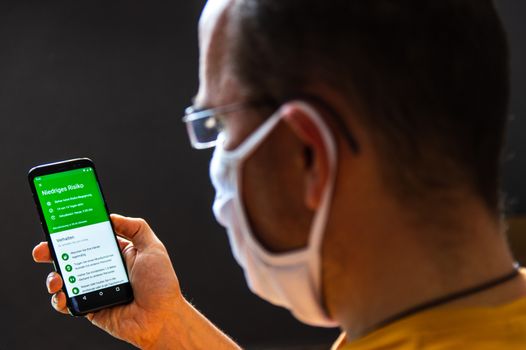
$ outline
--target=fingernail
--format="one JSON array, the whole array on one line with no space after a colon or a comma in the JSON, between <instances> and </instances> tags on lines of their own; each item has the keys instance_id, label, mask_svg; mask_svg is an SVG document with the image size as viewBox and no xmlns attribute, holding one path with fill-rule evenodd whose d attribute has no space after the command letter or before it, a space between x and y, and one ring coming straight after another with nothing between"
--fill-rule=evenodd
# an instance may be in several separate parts
<instances>
[{"instance_id":1,"label":"fingernail","mask_svg":"<svg viewBox=\"0 0 526 350\"><path fill-rule=\"evenodd\" d=\"M58 298L57 294L54 294L52 298L52 302L55 304L59 303L58 302Z\"/></svg>"}]
</instances>

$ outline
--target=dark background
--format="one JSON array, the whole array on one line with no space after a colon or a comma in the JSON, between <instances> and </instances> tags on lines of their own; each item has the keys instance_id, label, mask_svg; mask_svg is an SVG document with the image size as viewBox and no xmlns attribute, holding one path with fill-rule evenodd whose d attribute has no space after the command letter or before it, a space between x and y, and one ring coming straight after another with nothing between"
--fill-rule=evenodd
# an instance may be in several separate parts
<instances>
[{"instance_id":1,"label":"dark background","mask_svg":"<svg viewBox=\"0 0 526 350\"><path fill-rule=\"evenodd\" d=\"M2 269L0 349L53 348L57 349L130 348L127 344L113 339L84 320L60 315L52 311L44 284L50 266L33 264L30 249L43 238L26 180L27 169L36 164L87 155L96 161L111 211L146 218L169 249L186 297L214 322L243 345L251 348L330 343L338 332L303 327L286 312L263 302L248 291L240 269L232 258L224 232L214 221L210 209L213 193L208 177L209 151L198 152L191 149L180 117L183 110L197 90L197 38L196 25L203 1L18 1L0 2L0 145L2 166L0 192L4 199L0 203L0 231L4 238L0 255ZM510 35L513 53L513 73L512 124L506 164L505 183L512 213L526 212L526 144L522 136L526 130L526 103L523 96L526 85L526 21L526 1L500 0L499 4Z\"/></svg>"}]
</instances>

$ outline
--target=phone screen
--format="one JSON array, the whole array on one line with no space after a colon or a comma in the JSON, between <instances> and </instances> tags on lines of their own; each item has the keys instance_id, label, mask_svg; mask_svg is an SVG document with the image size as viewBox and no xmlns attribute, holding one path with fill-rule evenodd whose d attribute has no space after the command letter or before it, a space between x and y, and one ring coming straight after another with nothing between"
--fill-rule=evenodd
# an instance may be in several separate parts
<instances>
[{"instance_id":1,"label":"phone screen","mask_svg":"<svg viewBox=\"0 0 526 350\"><path fill-rule=\"evenodd\" d=\"M47 174L40 174L32 179L34 188L48 236L54 252L55 266L61 273L64 283L64 288L76 313L88 312L99 308L105 304L118 302L120 293L122 298L127 299L131 290L127 273L99 185L94 168L89 166Z\"/></svg>"}]
</instances>

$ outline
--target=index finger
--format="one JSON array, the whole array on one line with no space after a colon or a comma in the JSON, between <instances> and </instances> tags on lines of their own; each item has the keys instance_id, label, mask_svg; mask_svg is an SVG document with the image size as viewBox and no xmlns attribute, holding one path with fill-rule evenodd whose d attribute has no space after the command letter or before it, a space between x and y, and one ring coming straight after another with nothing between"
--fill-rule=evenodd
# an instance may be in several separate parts
<instances>
[{"instance_id":1,"label":"index finger","mask_svg":"<svg viewBox=\"0 0 526 350\"><path fill-rule=\"evenodd\" d=\"M35 262L42 263L50 263L52 260L48 244L47 242L42 242L35 246L32 252L32 255Z\"/></svg>"}]
</instances>

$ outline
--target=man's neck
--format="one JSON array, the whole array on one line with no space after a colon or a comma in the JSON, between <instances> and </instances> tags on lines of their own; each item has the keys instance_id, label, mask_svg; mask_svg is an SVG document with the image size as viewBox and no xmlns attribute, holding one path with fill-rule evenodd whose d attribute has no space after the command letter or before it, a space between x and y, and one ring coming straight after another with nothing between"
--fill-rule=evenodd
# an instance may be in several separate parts
<instances>
[{"instance_id":1,"label":"man's neck","mask_svg":"<svg viewBox=\"0 0 526 350\"><path fill-rule=\"evenodd\" d=\"M352 235L356 244L350 244L344 256L335 256L333 263L328 262L324 268L328 275L324 279L327 303L332 315L338 320L347 334L348 339L361 337L392 316L421 304L483 283L511 272L514 262L506 242L505 236L498 225L482 211L477 213L473 210L465 224L459 227L457 232L442 232L433 228L415 230L398 224L402 221L394 215L390 219L386 213L381 221L364 223L355 225ZM523 277L502 285L452 301L438 307L461 306L489 306L508 302L526 295L526 283ZM434 242L426 237L442 237Z\"/></svg>"}]
</instances>

